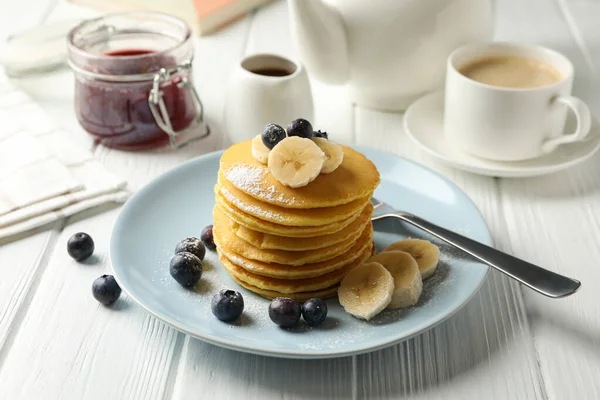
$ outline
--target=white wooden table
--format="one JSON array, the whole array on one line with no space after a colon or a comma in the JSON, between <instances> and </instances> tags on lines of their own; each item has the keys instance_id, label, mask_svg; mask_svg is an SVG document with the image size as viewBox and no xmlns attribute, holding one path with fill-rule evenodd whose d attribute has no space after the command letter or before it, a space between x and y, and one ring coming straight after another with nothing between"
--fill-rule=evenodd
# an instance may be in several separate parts
<instances>
[{"instance_id":1,"label":"white wooden table","mask_svg":"<svg viewBox=\"0 0 600 400\"><path fill-rule=\"evenodd\" d=\"M464 309L439 326L411 340L385 350L356 357L318 361L294 361L255 356L222 349L191 338L152 318L124 294L117 310L102 307L91 297L90 286L94 278L108 271L108 242L119 208L107 208L56 223L32 235L0 245L0 399L278 399L307 398L540 399L600 399L600 271L600 154L576 167L546 177L526 179L494 179L465 173L442 166L418 150L407 138L402 128L402 115L366 110L349 103L343 89L313 82L316 108L315 125L332 133L343 142L383 148L426 165L448 177L465 190L483 212L498 248L584 282L576 296L561 300L545 299L493 271L481 291ZM174 153L126 153L94 145L77 124L73 111L72 74L66 70L44 76L13 81L43 106L52 117L72 131L72 139L91 149L107 168L128 179L133 191L168 169L188 159L221 147L223 130L221 120L226 82L233 66L245 54L262 51L291 55L286 2L279 1L249 16L217 34L197 40L196 79L214 133L211 138ZM575 93L586 100L600 118L600 0L496 0L496 39L534 42L552 47L569 56L576 66ZM54 0L0 1L0 36L43 22L77 16L94 16L96 12ZM99 263L83 267L67 257L66 240L77 231L89 232L96 242Z\"/></svg>"}]
</instances>

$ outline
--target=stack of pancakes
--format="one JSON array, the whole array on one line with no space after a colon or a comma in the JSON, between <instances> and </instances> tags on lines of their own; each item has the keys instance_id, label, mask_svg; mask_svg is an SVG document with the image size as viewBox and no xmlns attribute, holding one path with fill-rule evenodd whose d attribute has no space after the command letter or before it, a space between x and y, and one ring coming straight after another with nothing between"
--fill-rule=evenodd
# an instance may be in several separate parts
<instances>
[{"instance_id":1,"label":"stack of pancakes","mask_svg":"<svg viewBox=\"0 0 600 400\"><path fill-rule=\"evenodd\" d=\"M373 254L371 214L373 210L370 199L379 181L379 174L373 163L357 151L343 146L344 161L333 173L320 175L305 187L289 188L278 182L266 166L252 156L250 140L231 146L222 156L215 190L216 205L213 211L213 233L221 263L234 280L247 289L267 298L290 297L300 301L313 297L323 298L335 295L340 281L347 271L363 262Z\"/></svg>"}]
</instances>

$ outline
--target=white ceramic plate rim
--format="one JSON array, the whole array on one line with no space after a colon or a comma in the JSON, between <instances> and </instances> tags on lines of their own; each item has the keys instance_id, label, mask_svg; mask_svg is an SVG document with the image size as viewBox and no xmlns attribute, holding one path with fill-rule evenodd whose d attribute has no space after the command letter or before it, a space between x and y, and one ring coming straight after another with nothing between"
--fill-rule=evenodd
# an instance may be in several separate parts
<instances>
[{"instance_id":1,"label":"white ceramic plate rim","mask_svg":"<svg viewBox=\"0 0 600 400\"><path fill-rule=\"evenodd\" d=\"M110 248L110 263L113 274L119 285L130 297L150 314L181 332L208 343L229 349L258 355L298 359L319 359L336 358L368 353L395 345L426 331L443 322L452 316L461 309L478 293L486 279L489 272L489 267L485 269L472 293L445 315L417 324L415 328L396 340L384 340L357 350L348 351L326 352L312 351L308 354L300 351L290 350L271 349L266 351L253 346L249 346L230 340L220 338L213 336L191 331L181 324L162 314L154 311L146 305L143 300L133 295L124 281L120 279L118 272L113 263L115 243L114 235L111 235ZM374 152L380 152L389 157L394 157L418 166L452 186L455 190L464 195L466 200L473 208L485 227L485 239L482 243L492 246L492 240L489 228L480 211L464 191L448 179L432 170L422 165L394 154L374 149L362 149L357 146L351 146L359 151ZM224 150L219 150L187 161L175 167L154 179L142 188L126 202L121 211L135 204L137 198L143 197L146 192L151 190L153 186L177 174L179 170L186 168L189 163L197 162L201 159L219 158ZM118 223L118 217L115 227Z\"/></svg>"},{"instance_id":2,"label":"white ceramic plate rim","mask_svg":"<svg viewBox=\"0 0 600 400\"><path fill-rule=\"evenodd\" d=\"M549 174L563 170L585 161L596 153L600 147L600 140L583 156L575 158L549 166L535 167L537 166L525 167L513 166L503 163L498 162L497 166L488 168L474 165L446 155L435 150L419 139L420 135L414 132L410 128L411 120L424 104L431 101L435 98L443 96L444 91L438 91L424 96L412 103L406 111L403 122L404 129L411 140L429 154L449 165L466 171L488 176L497 177L515 178L520 177L531 177ZM494 161L487 160L485 161L492 163Z\"/></svg>"}]
</instances>

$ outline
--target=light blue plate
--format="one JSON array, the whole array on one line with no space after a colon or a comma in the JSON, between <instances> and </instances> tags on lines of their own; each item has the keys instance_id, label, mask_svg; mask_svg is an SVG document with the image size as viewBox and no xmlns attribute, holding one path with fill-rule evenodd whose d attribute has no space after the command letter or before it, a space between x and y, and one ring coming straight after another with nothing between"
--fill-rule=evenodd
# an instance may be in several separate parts
<instances>
[{"instance_id":1,"label":"light blue plate","mask_svg":"<svg viewBox=\"0 0 600 400\"><path fill-rule=\"evenodd\" d=\"M187 236L199 236L203 227L210 224L214 198L213 188L217 177L220 152L203 156L185 163L152 181L126 203L115 225L111 241L110 256L116 278L123 289L143 307L156 317L179 330L207 342L235 350L264 355L292 358L324 358L344 356L372 351L403 341L436 325L457 311L475 294L485 280L488 268L441 244L441 260L437 273L425 282L423 295L416 306L406 310L385 311L369 322L356 319L343 311L336 299L328 299L329 315L323 326L312 328L301 322L296 329L282 330L270 321L267 310L270 302L238 286L220 266L215 253L208 252L203 277L197 288L190 290L182 288L170 277L168 265L176 243ZM467 196L452 183L420 165L387 153L365 148L360 150L377 165L383 179L374 196L401 210L410 211L444 227L458 232L487 244L491 244L490 234L481 215ZM231 288L241 292L245 300L245 309L241 321L234 325L218 321L211 313L210 302L213 294L224 288ZM425 234L394 221L385 221L376 224L375 241L379 250L394 241L408 236L432 239Z\"/></svg>"}]
</instances>

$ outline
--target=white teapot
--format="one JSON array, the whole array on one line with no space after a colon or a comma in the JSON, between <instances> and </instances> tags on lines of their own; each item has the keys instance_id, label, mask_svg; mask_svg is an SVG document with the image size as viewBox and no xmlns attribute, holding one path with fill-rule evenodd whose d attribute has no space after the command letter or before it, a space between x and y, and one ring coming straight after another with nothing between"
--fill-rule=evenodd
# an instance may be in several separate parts
<instances>
[{"instance_id":1,"label":"white teapot","mask_svg":"<svg viewBox=\"0 0 600 400\"><path fill-rule=\"evenodd\" d=\"M492 0L289 0L292 32L301 60L311 74L323 82L333 84L348 84L351 98L356 104L370 108L395 111L404 109L412 102L425 93L442 87L445 75L447 57L455 49L469 42L488 40L492 34Z\"/></svg>"}]
</instances>

